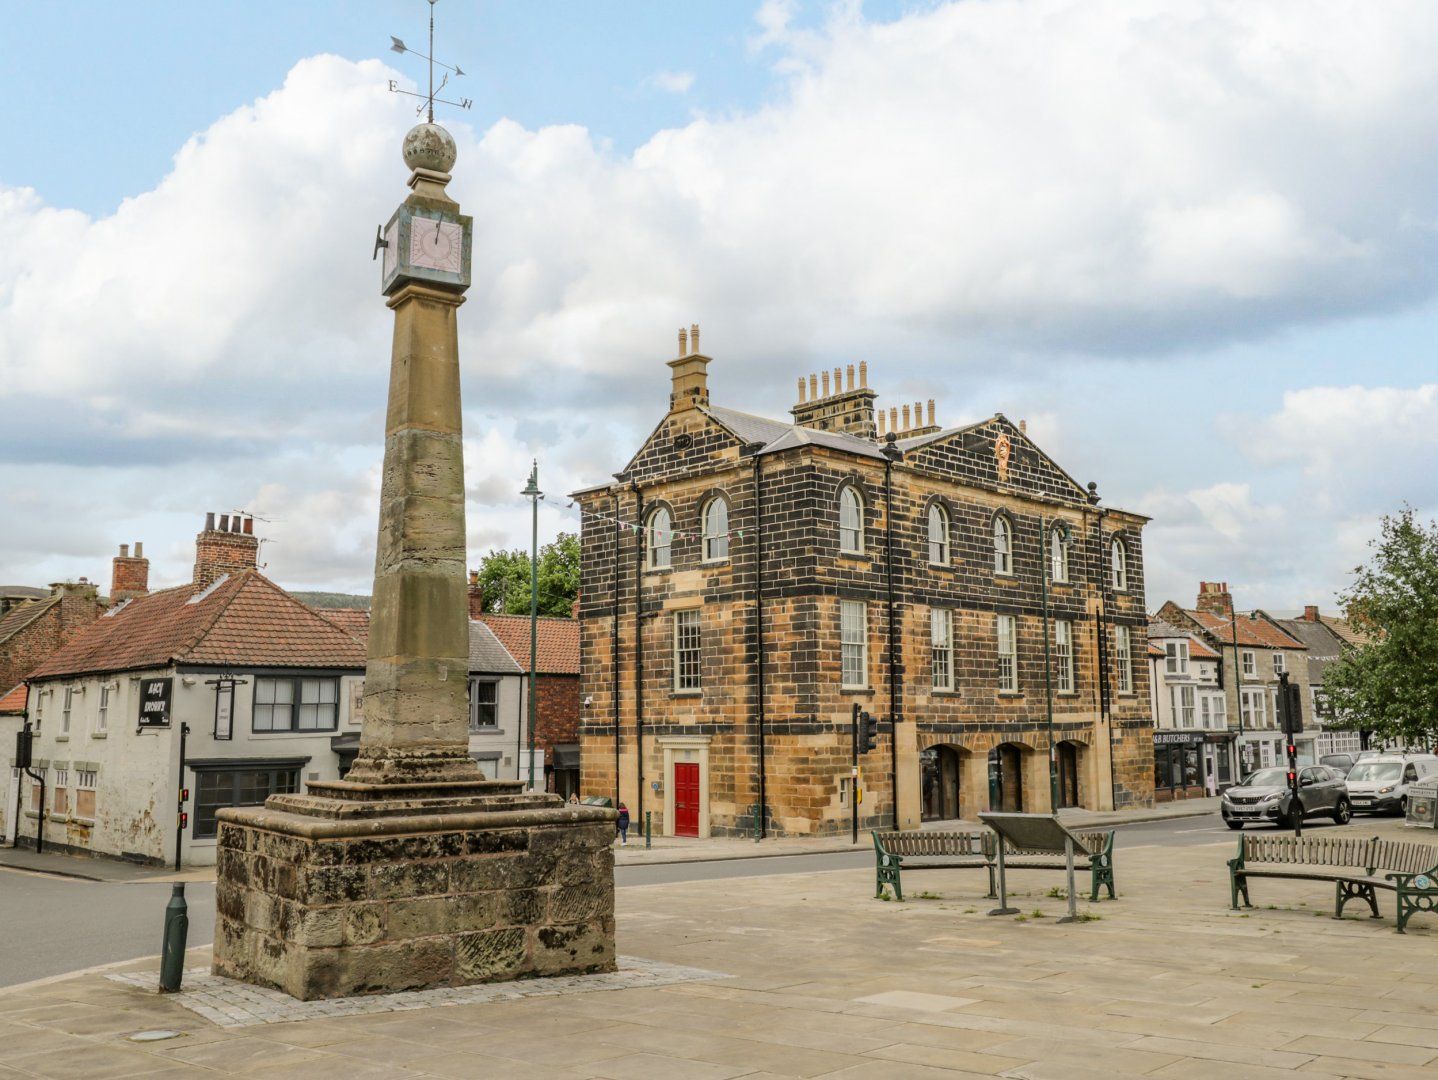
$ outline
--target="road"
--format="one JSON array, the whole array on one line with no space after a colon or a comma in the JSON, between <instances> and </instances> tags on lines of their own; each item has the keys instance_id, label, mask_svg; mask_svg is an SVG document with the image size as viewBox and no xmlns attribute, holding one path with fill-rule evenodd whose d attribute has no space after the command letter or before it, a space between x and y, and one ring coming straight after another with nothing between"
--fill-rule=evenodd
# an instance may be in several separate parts
<instances>
[{"instance_id":1,"label":"road","mask_svg":"<svg viewBox=\"0 0 1438 1080\"><path fill-rule=\"evenodd\" d=\"M111 883L64 878L0 869L0 986L13 985L94 966L158 954L163 915L172 888L168 884L137 882ZM810 873L873 867L873 855L867 851L841 853L619 867L615 881L620 888L667 883L789 873ZM1236 839L1215 814L1120 826L1117 847L1194 846ZM191 883L187 888L190 922L189 945L210 944L214 923L214 891L212 883ZM1320 832L1332 826L1324 820L1305 823L1305 831Z\"/></svg>"}]
</instances>

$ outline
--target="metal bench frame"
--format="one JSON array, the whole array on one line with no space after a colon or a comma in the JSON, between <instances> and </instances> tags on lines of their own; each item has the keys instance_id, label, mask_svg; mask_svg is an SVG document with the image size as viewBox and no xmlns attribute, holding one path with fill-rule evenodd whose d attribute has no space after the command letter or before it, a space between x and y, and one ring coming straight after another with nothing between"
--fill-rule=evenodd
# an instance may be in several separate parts
<instances>
[{"instance_id":1,"label":"metal bench frame","mask_svg":"<svg viewBox=\"0 0 1438 1080\"><path fill-rule=\"evenodd\" d=\"M876 898L882 897L885 885L892 886L897 901L903 902L901 879L903 870L984 868L989 876L987 898L997 898L995 874L998 860L998 838L992 831L950 832L913 830L900 832L872 832L876 856ZM1098 902L1101 889L1106 889L1110 899L1116 899L1113 865L1114 830L1080 833L1080 840L1094 853L1075 865L1076 869L1089 871L1091 876L1090 902ZM1066 870L1062 857L1055 858L1051 852L1036 852L1006 848L1004 861L1006 869ZM906 863L906 858L944 860Z\"/></svg>"},{"instance_id":2,"label":"metal bench frame","mask_svg":"<svg viewBox=\"0 0 1438 1080\"><path fill-rule=\"evenodd\" d=\"M1377 901L1377 890L1393 891L1397 902L1397 933L1404 933L1409 918L1421 911L1438 913L1438 847L1410 842L1383 840L1379 838L1258 836L1246 835L1240 838L1237 857L1228 861L1232 910L1237 910L1240 893L1245 907L1252 907L1248 887L1250 877L1333 882L1335 887L1334 918L1340 918L1347 903L1356 899L1366 902L1374 919L1381 918Z\"/></svg>"}]
</instances>

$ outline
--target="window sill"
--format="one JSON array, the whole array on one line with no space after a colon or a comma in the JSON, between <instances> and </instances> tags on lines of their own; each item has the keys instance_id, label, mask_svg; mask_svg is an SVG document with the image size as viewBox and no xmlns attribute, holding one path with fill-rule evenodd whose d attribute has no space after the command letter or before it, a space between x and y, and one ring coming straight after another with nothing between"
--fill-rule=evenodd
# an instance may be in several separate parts
<instances>
[{"instance_id":1,"label":"window sill","mask_svg":"<svg viewBox=\"0 0 1438 1080\"><path fill-rule=\"evenodd\" d=\"M868 563L872 561L871 557L867 554L863 552L846 551L842 550L838 552L837 558L843 561Z\"/></svg>"},{"instance_id":2,"label":"window sill","mask_svg":"<svg viewBox=\"0 0 1438 1080\"><path fill-rule=\"evenodd\" d=\"M59 823L66 823L72 819L68 813L57 813L53 811L47 814L47 818L50 822Z\"/></svg>"},{"instance_id":3,"label":"window sill","mask_svg":"<svg viewBox=\"0 0 1438 1080\"><path fill-rule=\"evenodd\" d=\"M490 737L503 736L506 730L496 727L490 727L470 728L468 733L472 736L481 736Z\"/></svg>"},{"instance_id":4,"label":"window sill","mask_svg":"<svg viewBox=\"0 0 1438 1080\"><path fill-rule=\"evenodd\" d=\"M87 827L94 827L96 824L96 819L76 816L72 815L69 819L71 823Z\"/></svg>"},{"instance_id":5,"label":"window sill","mask_svg":"<svg viewBox=\"0 0 1438 1080\"><path fill-rule=\"evenodd\" d=\"M1005 691L997 691L997 697L1011 699L1021 699L1025 697L1025 693L1019 690Z\"/></svg>"},{"instance_id":6,"label":"window sill","mask_svg":"<svg viewBox=\"0 0 1438 1080\"><path fill-rule=\"evenodd\" d=\"M104 739L108 738L108 731L98 731L96 732L91 732L89 736L93 739Z\"/></svg>"},{"instance_id":7,"label":"window sill","mask_svg":"<svg viewBox=\"0 0 1438 1080\"><path fill-rule=\"evenodd\" d=\"M841 686L840 692L847 694L867 694L873 692L871 688L866 686Z\"/></svg>"},{"instance_id":8,"label":"window sill","mask_svg":"<svg viewBox=\"0 0 1438 1080\"><path fill-rule=\"evenodd\" d=\"M955 698L962 698L962 691L954 688L937 688L931 688L932 695L936 697Z\"/></svg>"},{"instance_id":9,"label":"window sill","mask_svg":"<svg viewBox=\"0 0 1438 1080\"><path fill-rule=\"evenodd\" d=\"M703 695L703 689L697 690L674 690L669 693L672 698L701 698Z\"/></svg>"},{"instance_id":10,"label":"window sill","mask_svg":"<svg viewBox=\"0 0 1438 1080\"><path fill-rule=\"evenodd\" d=\"M729 556L701 560L700 566L713 567L728 565L732 560Z\"/></svg>"},{"instance_id":11,"label":"window sill","mask_svg":"<svg viewBox=\"0 0 1438 1080\"><path fill-rule=\"evenodd\" d=\"M1054 696L1066 698L1077 698L1081 696L1080 692L1073 690L1068 691L1055 691Z\"/></svg>"},{"instance_id":12,"label":"window sill","mask_svg":"<svg viewBox=\"0 0 1438 1080\"><path fill-rule=\"evenodd\" d=\"M68 742L71 737L67 734L59 734L54 737L57 742Z\"/></svg>"},{"instance_id":13,"label":"window sill","mask_svg":"<svg viewBox=\"0 0 1438 1080\"><path fill-rule=\"evenodd\" d=\"M951 562L931 562L926 564L930 570L938 570L953 573L955 569Z\"/></svg>"},{"instance_id":14,"label":"window sill","mask_svg":"<svg viewBox=\"0 0 1438 1080\"><path fill-rule=\"evenodd\" d=\"M1007 572L993 571L993 579L996 584L1012 585L1018 583L1018 579L1016 575L1011 572Z\"/></svg>"},{"instance_id":15,"label":"window sill","mask_svg":"<svg viewBox=\"0 0 1438 1080\"><path fill-rule=\"evenodd\" d=\"M251 737L259 739L297 737L313 737L332 736L338 733L339 727L333 727L324 729L309 729L286 731L251 731ZM233 741L231 740L218 740L222 741Z\"/></svg>"},{"instance_id":16,"label":"window sill","mask_svg":"<svg viewBox=\"0 0 1438 1080\"><path fill-rule=\"evenodd\" d=\"M646 566L643 571L645 575L657 575L670 573L673 569L672 565L663 567L652 567Z\"/></svg>"}]
</instances>

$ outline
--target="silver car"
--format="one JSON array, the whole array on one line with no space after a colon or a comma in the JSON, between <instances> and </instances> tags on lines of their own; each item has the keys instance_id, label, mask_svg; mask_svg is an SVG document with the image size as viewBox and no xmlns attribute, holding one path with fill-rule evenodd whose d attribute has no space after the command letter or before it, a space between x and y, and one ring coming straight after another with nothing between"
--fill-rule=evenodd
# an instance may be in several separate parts
<instances>
[{"instance_id":1,"label":"silver car","mask_svg":"<svg viewBox=\"0 0 1438 1080\"><path fill-rule=\"evenodd\" d=\"M1288 784L1286 767L1259 769L1245 777L1242 783L1226 790L1221 801L1221 814L1229 829L1239 830L1247 823L1272 823L1285 828L1292 826L1292 794ZM1351 817L1351 805L1343 777L1334 770L1319 764L1299 768L1299 803L1303 817L1330 816L1338 825L1347 824Z\"/></svg>"}]
</instances>

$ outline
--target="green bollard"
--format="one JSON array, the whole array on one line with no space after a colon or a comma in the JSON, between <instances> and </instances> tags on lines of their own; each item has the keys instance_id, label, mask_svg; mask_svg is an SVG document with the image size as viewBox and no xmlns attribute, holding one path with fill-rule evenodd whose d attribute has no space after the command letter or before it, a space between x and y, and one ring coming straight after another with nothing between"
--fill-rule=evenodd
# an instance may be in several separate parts
<instances>
[{"instance_id":1,"label":"green bollard","mask_svg":"<svg viewBox=\"0 0 1438 1080\"><path fill-rule=\"evenodd\" d=\"M645 846L647 850L652 847L652 811L645 811Z\"/></svg>"},{"instance_id":2,"label":"green bollard","mask_svg":"<svg viewBox=\"0 0 1438 1080\"><path fill-rule=\"evenodd\" d=\"M183 883L174 883L172 895L166 908L163 935L160 980L160 992L178 992L181 988L188 927L187 903L185 899Z\"/></svg>"}]
</instances>

